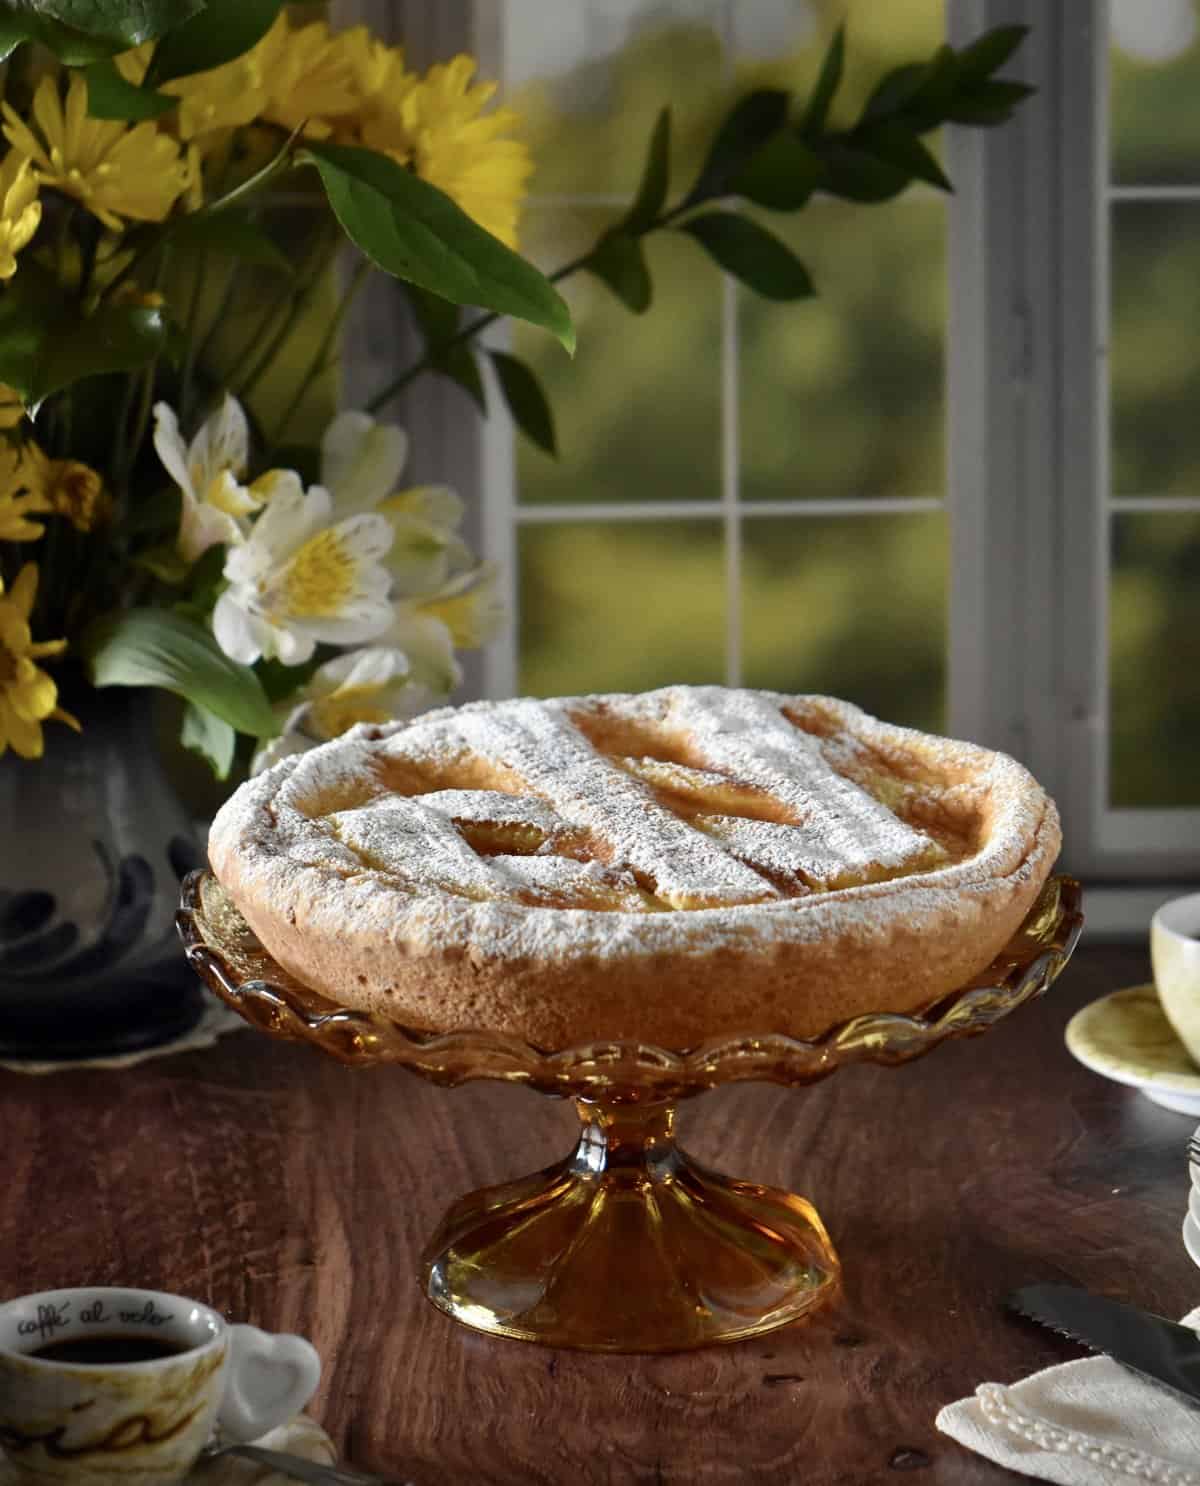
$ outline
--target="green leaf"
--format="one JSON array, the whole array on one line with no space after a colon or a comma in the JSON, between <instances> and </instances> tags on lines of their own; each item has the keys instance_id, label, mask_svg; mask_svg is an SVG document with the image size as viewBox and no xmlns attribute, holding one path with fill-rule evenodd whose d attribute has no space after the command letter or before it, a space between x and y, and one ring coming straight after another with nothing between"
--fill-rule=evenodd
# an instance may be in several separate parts
<instances>
[{"instance_id":1,"label":"green leaf","mask_svg":"<svg viewBox=\"0 0 1200 1486\"><path fill-rule=\"evenodd\" d=\"M69 67L85 67L125 49L123 45L97 38L48 20L35 20L30 37L55 54L60 62Z\"/></svg>"},{"instance_id":2,"label":"green leaf","mask_svg":"<svg viewBox=\"0 0 1200 1486\"><path fill-rule=\"evenodd\" d=\"M763 297L775 300L795 300L813 296L815 290L807 270L787 246L751 219L735 213L713 212L689 220L678 229L694 237L720 266Z\"/></svg>"},{"instance_id":3,"label":"green leaf","mask_svg":"<svg viewBox=\"0 0 1200 1486\"><path fill-rule=\"evenodd\" d=\"M990 128L1007 121L1011 116L1013 108L1037 90L1031 86L1023 83L994 80L982 84L969 95L956 99L947 109L945 118L951 122Z\"/></svg>"},{"instance_id":4,"label":"green leaf","mask_svg":"<svg viewBox=\"0 0 1200 1486\"><path fill-rule=\"evenodd\" d=\"M157 48L147 75L147 82L153 85L216 68L250 50L271 28L281 11L283 0L207 0L202 12L167 35Z\"/></svg>"},{"instance_id":5,"label":"green leaf","mask_svg":"<svg viewBox=\"0 0 1200 1486\"><path fill-rule=\"evenodd\" d=\"M125 79L111 58L103 58L87 67L85 73L87 83L88 113L93 118L109 120L142 121L157 118L178 105L180 99L136 86Z\"/></svg>"},{"instance_id":6,"label":"green leaf","mask_svg":"<svg viewBox=\"0 0 1200 1486\"><path fill-rule=\"evenodd\" d=\"M231 725L208 709L193 702L188 702L184 711L181 732L181 741L186 748L204 757L219 780L228 778L236 752L237 733Z\"/></svg>"},{"instance_id":7,"label":"green leaf","mask_svg":"<svg viewBox=\"0 0 1200 1486\"><path fill-rule=\"evenodd\" d=\"M102 44L111 52L129 49L159 37L199 16L205 8L204 0L17 0L16 10L28 12L34 20L60 24Z\"/></svg>"},{"instance_id":8,"label":"green leaf","mask_svg":"<svg viewBox=\"0 0 1200 1486\"><path fill-rule=\"evenodd\" d=\"M565 301L539 271L472 220L448 196L384 155L356 147L312 143L300 158L317 166L334 212L348 235L379 267L457 304L470 304L546 328L573 354L576 334Z\"/></svg>"},{"instance_id":9,"label":"green leaf","mask_svg":"<svg viewBox=\"0 0 1200 1486\"><path fill-rule=\"evenodd\" d=\"M775 210L787 211L796 210L805 205L814 190L820 185L824 170L821 160L804 142L797 133L790 130L781 130L769 139L750 160L733 184L737 193L753 203Z\"/></svg>"},{"instance_id":10,"label":"green leaf","mask_svg":"<svg viewBox=\"0 0 1200 1486\"><path fill-rule=\"evenodd\" d=\"M1022 43L1030 28L1024 24L998 27L984 34L958 52L957 59L959 74L965 80L972 82L986 78L1003 66Z\"/></svg>"},{"instance_id":11,"label":"green leaf","mask_svg":"<svg viewBox=\"0 0 1200 1486\"><path fill-rule=\"evenodd\" d=\"M176 544L172 541L168 541L143 551L132 559L134 565L147 571L162 581L172 585L179 585L187 580L190 572L190 566L179 554Z\"/></svg>"},{"instance_id":12,"label":"green leaf","mask_svg":"<svg viewBox=\"0 0 1200 1486\"><path fill-rule=\"evenodd\" d=\"M465 343L457 343L436 357L433 364L436 371L450 378L469 395L483 414L487 415L487 398L482 376L475 355Z\"/></svg>"},{"instance_id":13,"label":"green leaf","mask_svg":"<svg viewBox=\"0 0 1200 1486\"><path fill-rule=\"evenodd\" d=\"M170 324L162 308L122 304L104 305L93 315L77 322L67 333L49 336L36 361L29 396L30 405L37 404L52 393L87 377L114 372L133 371L149 364L162 352L167 343Z\"/></svg>"},{"instance_id":14,"label":"green leaf","mask_svg":"<svg viewBox=\"0 0 1200 1486\"><path fill-rule=\"evenodd\" d=\"M686 206L729 194L733 181L747 162L767 140L787 123L790 98L785 91L763 89L752 92L738 101L719 127L696 182L682 204Z\"/></svg>"},{"instance_id":15,"label":"green leaf","mask_svg":"<svg viewBox=\"0 0 1200 1486\"><path fill-rule=\"evenodd\" d=\"M829 147L824 156L826 170L823 189L830 194L849 200L868 203L887 200L897 195L909 185L911 177L906 169L883 159L868 150L856 148L852 143L838 141Z\"/></svg>"},{"instance_id":16,"label":"green leaf","mask_svg":"<svg viewBox=\"0 0 1200 1486\"><path fill-rule=\"evenodd\" d=\"M6 61L16 48L30 38L29 27L21 17L4 12L0 17L0 62Z\"/></svg>"},{"instance_id":17,"label":"green leaf","mask_svg":"<svg viewBox=\"0 0 1200 1486\"><path fill-rule=\"evenodd\" d=\"M322 646L309 661L300 666L286 666L274 659L260 661L255 670L272 705L292 700L297 692L304 687L323 662L330 656L322 653Z\"/></svg>"},{"instance_id":18,"label":"green leaf","mask_svg":"<svg viewBox=\"0 0 1200 1486\"><path fill-rule=\"evenodd\" d=\"M816 83L800 123L800 133L809 138L820 134L824 130L830 107L842 78L845 48L845 25L839 25L833 36L823 59Z\"/></svg>"},{"instance_id":19,"label":"green leaf","mask_svg":"<svg viewBox=\"0 0 1200 1486\"><path fill-rule=\"evenodd\" d=\"M53 277L34 263L23 263L20 271L0 297L0 380L18 391L27 405L32 399L37 377L37 364L43 348L57 336L66 333L71 313Z\"/></svg>"},{"instance_id":20,"label":"green leaf","mask_svg":"<svg viewBox=\"0 0 1200 1486\"><path fill-rule=\"evenodd\" d=\"M919 89L907 100L903 111L904 123L918 132L926 132L937 127L943 122L960 86L958 56L948 44L942 44L925 65L925 76Z\"/></svg>"},{"instance_id":21,"label":"green leaf","mask_svg":"<svg viewBox=\"0 0 1200 1486\"><path fill-rule=\"evenodd\" d=\"M175 219L171 229L171 242L196 246L236 260L270 269L290 278L295 277L297 267L265 230L256 224L246 212L233 208L213 213L193 213Z\"/></svg>"},{"instance_id":22,"label":"green leaf","mask_svg":"<svg viewBox=\"0 0 1200 1486\"><path fill-rule=\"evenodd\" d=\"M648 231L659 215L665 202L669 183L670 129L671 116L669 107L664 107L659 113L653 130L641 180L633 204L616 229L637 236Z\"/></svg>"},{"instance_id":23,"label":"green leaf","mask_svg":"<svg viewBox=\"0 0 1200 1486\"><path fill-rule=\"evenodd\" d=\"M435 371L450 378L469 395L483 414L487 412L486 392L476 356L466 342L453 340L459 327L460 310L458 306L413 284L405 284L404 288L419 328L426 342L427 353Z\"/></svg>"},{"instance_id":24,"label":"green leaf","mask_svg":"<svg viewBox=\"0 0 1200 1486\"><path fill-rule=\"evenodd\" d=\"M103 306L91 317L77 318L77 308L66 299L52 277L34 263L24 264L9 288L0 295L0 380L17 390L32 411L50 394L87 376L137 369L155 359L167 341L168 323L161 309L126 304Z\"/></svg>"},{"instance_id":25,"label":"green leaf","mask_svg":"<svg viewBox=\"0 0 1200 1486\"><path fill-rule=\"evenodd\" d=\"M506 353L491 350L490 356L509 410L517 426L540 448L552 456L558 455L552 411L536 376L525 363Z\"/></svg>"},{"instance_id":26,"label":"green leaf","mask_svg":"<svg viewBox=\"0 0 1200 1486\"><path fill-rule=\"evenodd\" d=\"M455 334L458 328L460 307L411 283L403 284L404 291L411 305L420 330L431 350L435 348L439 342L447 340Z\"/></svg>"},{"instance_id":27,"label":"green leaf","mask_svg":"<svg viewBox=\"0 0 1200 1486\"><path fill-rule=\"evenodd\" d=\"M85 634L83 648L92 683L98 687L117 685L158 687L207 709L239 732L262 738L276 736L280 728L258 678L250 668L232 661L220 650L211 634L200 624L167 610L146 608L121 611L103 618Z\"/></svg>"},{"instance_id":28,"label":"green leaf","mask_svg":"<svg viewBox=\"0 0 1200 1486\"><path fill-rule=\"evenodd\" d=\"M884 162L903 171L909 179L918 179L945 191L952 191L953 187L933 155L915 133L898 120L887 119L874 124L865 130L856 130L854 136L868 152Z\"/></svg>"},{"instance_id":29,"label":"green leaf","mask_svg":"<svg viewBox=\"0 0 1200 1486\"><path fill-rule=\"evenodd\" d=\"M645 313L652 301L652 284L641 241L622 232L616 231L604 234L582 267L602 280L621 301L636 314Z\"/></svg>"},{"instance_id":30,"label":"green leaf","mask_svg":"<svg viewBox=\"0 0 1200 1486\"><path fill-rule=\"evenodd\" d=\"M875 121L903 111L921 92L929 81L933 70L933 61L903 65L886 74L875 87L862 111L860 123Z\"/></svg>"}]
</instances>

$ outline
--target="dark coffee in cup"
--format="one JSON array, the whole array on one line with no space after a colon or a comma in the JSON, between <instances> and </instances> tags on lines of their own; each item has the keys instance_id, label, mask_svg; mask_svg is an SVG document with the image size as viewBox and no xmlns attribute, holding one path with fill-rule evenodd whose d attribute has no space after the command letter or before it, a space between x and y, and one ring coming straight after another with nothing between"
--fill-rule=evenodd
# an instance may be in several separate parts
<instances>
[{"instance_id":1,"label":"dark coffee in cup","mask_svg":"<svg viewBox=\"0 0 1200 1486\"><path fill-rule=\"evenodd\" d=\"M37 1359L62 1363L95 1366L128 1364L159 1360L192 1350L189 1344L153 1336L140 1336L133 1333L91 1336L73 1336L48 1343L27 1354Z\"/></svg>"}]
</instances>

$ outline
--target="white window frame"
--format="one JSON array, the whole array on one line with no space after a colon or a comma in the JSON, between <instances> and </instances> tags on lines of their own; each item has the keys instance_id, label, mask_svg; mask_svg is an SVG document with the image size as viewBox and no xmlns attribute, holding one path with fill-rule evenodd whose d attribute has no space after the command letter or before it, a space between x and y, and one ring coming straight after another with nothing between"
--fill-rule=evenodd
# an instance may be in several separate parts
<instances>
[{"instance_id":1,"label":"white window frame","mask_svg":"<svg viewBox=\"0 0 1200 1486\"><path fill-rule=\"evenodd\" d=\"M1056 798L1064 819L1064 865L1100 888L1088 893L1092 934L1144 931L1150 911L1200 873L1200 811L1113 811L1107 807L1108 279L1107 0L946 0L948 39L957 46L1001 24L1026 23L1031 32L1004 73L1031 81L1038 89L999 130L948 130L948 172L955 185L949 226L948 491L951 561L948 652L949 731L1021 757ZM518 527L554 514L517 507L512 423L502 415L478 422L457 387L426 377L398 405L414 439L414 476L452 482L469 497L474 540L500 567L511 612L517 614ZM416 66L468 49L496 76L501 60L498 0L334 0L337 20L362 20L402 42ZM350 350L347 392L378 387L413 348L385 285L360 318ZM725 522L727 580L736 595L741 508L737 506L736 362L727 358L721 502L702 511ZM517 687L515 627L511 643L493 645L468 674L468 695L506 696ZM736 347L733 287L725 285L726 345ZM736 628L730 625L728 681L738 683ZM869 503L871 511L930 502Z\"/></svg>"},{"instance_id":2,"label":"white window frame","mask_svg":"<svg viewBox=\"0 0 1200 1486\"><path fill-rule=\"evenodd\" d=\"M1089 894L1098 927L1144 929L1150 911L1200 873L1200 810L1113 810L1108 804L1108 549L1111 513L1130 504L1111 500L1109 468L1109 202L1123 193L1108 187L1108 21L1106 0L1047 5L1041 0L948 0L948 36L955 45L999 24L1023 23L1032 28L1009 70L1038 88L1003 129L951 131L948 171L957 188L951 223L948 442L952 569L949 677L950 731L1010 751L1025 761L1056 797L1063 815L1066 865L1092 883L1121 885Z\"/></svg>"}]
</instances>

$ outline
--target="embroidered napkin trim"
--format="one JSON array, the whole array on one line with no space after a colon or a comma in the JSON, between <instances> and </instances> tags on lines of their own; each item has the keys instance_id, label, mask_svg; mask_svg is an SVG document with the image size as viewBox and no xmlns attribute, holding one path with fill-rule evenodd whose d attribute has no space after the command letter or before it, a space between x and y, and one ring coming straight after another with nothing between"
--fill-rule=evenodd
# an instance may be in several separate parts
<instances>
[{"instance_id":1,"label":"embroidered napkin trim","mask_svg":"<svg viewBox=\"0 0 1200 1486\"><path fill-rule=\"evenodd\" d=\"M1005 1386L986 1382L976 1389L976 1397L985 1418L1038 1448L1055 1454L1073 1454L1092 1464L1103 1466L1154 1486L1200 1486L1200 1473L1141 1451L1122 1447L1076 1430L1069 1430L1053 1424L1042 1416L1021 1409L1012 1403Z\"/></svg>"}]
</instances>

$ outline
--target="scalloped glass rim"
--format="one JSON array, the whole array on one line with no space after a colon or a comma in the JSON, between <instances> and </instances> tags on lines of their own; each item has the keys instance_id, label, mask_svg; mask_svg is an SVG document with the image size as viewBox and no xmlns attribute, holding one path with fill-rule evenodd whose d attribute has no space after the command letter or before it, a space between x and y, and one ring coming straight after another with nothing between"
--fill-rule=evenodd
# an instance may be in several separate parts
<instances>
[{"instance_id":1,"label":"scalloped glass rim","mask_svg":"<svg viewBox=\"0 0 1200 1486\"><path fill-rule=\"evenodd\" d=\"M184 882L177 922L188 960L207 985L255 1027L280 1038L309 1041L349 1065L398 1064L447 1086L482 1078L503 1079L562 1096L643 1099L677 1098L732 1081L756 1080L801 1085L827 1077L843 1065L858 1062L900 1063L922 1055L949 1038L978 1034L1049 988L1069 959L1082 930L1082 889L1076 880L1063 876L1050 878L1018 933L997 959L970 983L917 1016L885 1012L861 1015L808 1042L772 1033L718 1037L681 1052L630 1041L597 1042L561 1050L544 1050L504 1034L467 1029L448 1033L416 1032L374 1014L338 1005L305 986L278 965L263 948L209 870L192 872Z\"/></svg>"}]
</instances>

